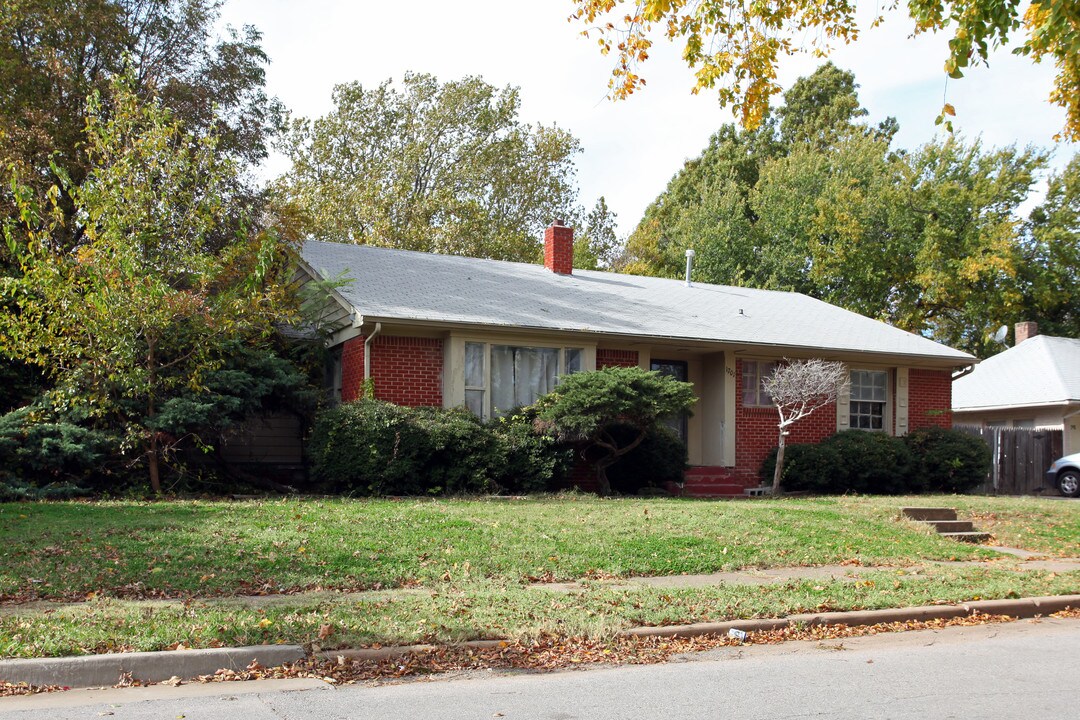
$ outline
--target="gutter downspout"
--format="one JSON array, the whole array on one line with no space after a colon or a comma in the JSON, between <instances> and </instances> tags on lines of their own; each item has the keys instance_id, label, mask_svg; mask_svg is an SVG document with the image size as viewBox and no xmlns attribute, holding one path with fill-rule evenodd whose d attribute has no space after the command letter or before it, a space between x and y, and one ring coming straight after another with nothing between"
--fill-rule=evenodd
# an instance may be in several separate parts
<instances>
[{"instance_id":1,"label":"gutter downspout","mask_svg":"<svg viewBox=\"0 0 1080 720\"><path fill-rule=\"evenodd\" d=\"M376 322L373 332L365 338L364 345L364 380L365 384L370 380L371 374L371 341L381 332L381 322Z\"/></svg>"},{"instance_id":2,"label":"gutter downspout","mask_svg":"<svg viewBox=\"0 0 1080 720\"><path fill-rule=\"evenodd\" d=\"M958 372L951 375L951 380L955 381L973 372L976 365L972 364L963 368Z\"/></svg>"}]
</instances>

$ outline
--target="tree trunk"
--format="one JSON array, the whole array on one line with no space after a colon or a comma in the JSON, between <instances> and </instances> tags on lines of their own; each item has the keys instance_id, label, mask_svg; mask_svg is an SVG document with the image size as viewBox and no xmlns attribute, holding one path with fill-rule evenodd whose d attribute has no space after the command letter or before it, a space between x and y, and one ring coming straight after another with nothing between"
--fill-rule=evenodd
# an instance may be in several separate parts
<instances>
[{"instance_id":1,"label":"tree trunk","mask_svg":"<svg viewBox=\"0 0 1080 720\"><path fill-rule=\"evenodd\" d=\"M147 363L148 375L148 387L147 422L151 427L151 431L148 453L148 465L151 487L155 496L161 496L161 487L159 461L159 439L158 432L152 428L156 410L155 405L156 361L155 343L153 339L148 339Z\"/></svg>"},{"instance_id":2,"label":"tree trunk","mask_svg":"<svg viewBox=\"0 0 1080 720\"><path fill-rule=\"evenodd\" d=\"M608 497L611 493L611 489L610 482L607 477L606 472L607 467L614 463L615 457L611 456L597 461L596 465L598 488L598 494L602 497Z\"/></svg>"},{"instance_id":3,"label":"tree trunk","mask_svg":"<svg viewBox=\"0 0 1080 720\"><path fill-rule=\"evenodd\" d=\"M781 493L781 479L783 466L785 447L785 443L787 432L783 429L780 434L772 487L772 493L775 497Z\"/></svg>"},{"instance_id":4,"label":"tree trunk","mask_svg":"<svg viewBox=\"0 0 1080 720\"><path fill-rule=\"evenodd\" d=\"M159 444L158 433L152 430L148 455L148 463L151 487L154 494L161 495L161 487L159 465Z\"/></svg>"}]
</instances>

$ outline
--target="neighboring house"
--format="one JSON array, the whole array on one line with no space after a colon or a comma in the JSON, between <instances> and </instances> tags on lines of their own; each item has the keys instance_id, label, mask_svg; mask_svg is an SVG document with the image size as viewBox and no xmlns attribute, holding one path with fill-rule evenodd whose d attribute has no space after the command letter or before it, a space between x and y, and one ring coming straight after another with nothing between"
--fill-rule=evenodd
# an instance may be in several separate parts
<instances>
[{"instance_id":1,"label":"neighboring house","mask_svg":"<svg viewBox=\"0 0 1080 720\"><path fill-rule=\"evenodd\" d=\"M682 282L677 280L572 270L573 230L558 223L546 229L544 266L311 241L302 248L303 269L311 277L353 279L333 292L335 303L328 314L339 325L329 344L335 352L328 385L342 401L358 398L365 378L373 379L375 397L403 405L464 406L485 419L554 389L561 374L616 365L656 369L692 383L699 399L690 418L676 426L688 445L691 468L687 475L686 493L701 495L741 494L743 488L757 485L760 465L777 441L777 414L760 382L779 360L816 357L846 362L851 372L850 393L791 427L789 443L814 442L849 426L899 435L926 425L950 427L952 373L976 361L967 354L801 294Z\"/></svg>"},{"instance_id":2,"label":"neighboring house","mask_svg":"<svg viewBox=\"0 0 1080 720\"><path fill-rule=\"evenodd\" d=\"M954 382L953 405L955 424L1025 428L1063 429L1064 455L1080 451L1080 339L1039 335L1036 322L1025 322L1016 324L1016 345L982 362L972 372Z\"/></svg>"}]
</instances>

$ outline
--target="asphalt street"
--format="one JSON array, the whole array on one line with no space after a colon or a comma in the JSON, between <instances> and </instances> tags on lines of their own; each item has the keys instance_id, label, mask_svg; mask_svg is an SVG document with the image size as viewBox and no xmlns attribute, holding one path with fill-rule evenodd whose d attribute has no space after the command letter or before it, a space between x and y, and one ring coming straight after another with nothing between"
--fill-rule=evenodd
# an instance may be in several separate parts
<instances>
[{"instance_id":1,"label":"asphalt street","mask_svg":"<svg viewBox=\"0 0 1080 720\"><path fill-rule=\"evenodd\" d=\"M592 668L561 673L475 673L465 676L388 685L332 687L313 680L72 692L25 698L0 698L0 718L44 718L59 720L109 717L118 720L247 720L428 718L472 720L491 718L569 720L742 718L779 720L789 718L1015 718L1046 720L1080 718L1080 620L1045 620L881 635L863 638L722 649L683 657L664 665Z\"/></svg>"}]
</instances>

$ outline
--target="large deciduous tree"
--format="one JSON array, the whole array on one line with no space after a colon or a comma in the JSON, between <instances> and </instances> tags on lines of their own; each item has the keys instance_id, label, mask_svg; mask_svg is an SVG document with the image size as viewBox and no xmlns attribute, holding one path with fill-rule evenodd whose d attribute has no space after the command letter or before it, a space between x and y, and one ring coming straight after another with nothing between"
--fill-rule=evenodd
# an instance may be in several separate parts
<instances>
[{"instance_id":1,"label":"large deciduous tree","mask_svg":"<svg viewBox=\"0 0 1080 720\"><path fill-rule=\"evenodd\" d=\"M145 100L155 95L193 132L215 131L218 153L244 164L255 163L266 157L268 139L280 128L280 105L263 91L266 60L257 30L249 26L217 38L213 31L223 0L7 0L0 4L0 167L16 167L23 186L32 190L41 203L47 190L61 180L51 171L51 162L65 169L69 181L77 187L91 170L91 160L82 149L85 99L94 91L106 91L111 77L131 68L134 92ZM10 216L18 213L6 180L0 187L0 212ZM67 245L78 244L80 224L65 222ZM63 197L59 207L70 217L75 208ZM230 180L251 194L240 174ZM218 234L227 236L235 227L228 227Z\"/></svg>"},{"instance_id":2,"label":"large deciduous tree","mask_svg":"<svg viewBox=\"0 0 1080 720\"><path fill-rule=\"evenodd\" d=\"M1053 179L1047 199L1024 224L1019 213L1048 161L1048 154L1033 148L991 148L951 136L908 152L892 147L896 124L891 119L874 126L865 121L852 75L828 65L794 84L775 116L752 132L727 126L716 133L700 158L689 161L648 209L627 243L622 266L633 271L672 277L681 276L684 250L692 246L698 255L694 273L699 281L802 292L984 356L996 350L988 336L998 325L1028 318L1076 318L1075 304L1069 284L1069 258L1075 256L1075 166Z\"/></svg>"},{"instance_id":3,"label":"large deciduous tree","mask_svg":"<svg viewBox=\"0 0 1080 720\"><path fill-rule=\"evenodd\" d=\"M333 95L334 109L323 118L294 120L283 146L294 165L280 182L280 192L306 219L306 231L322 239L441 253L533 262L539 257L541 230L556 217L569 217L576 199L573 158L580 148L576 139L560 128L522 124L518 118L520 100L516 87L497 88L476 77L442 83L429 74L407 74L398 88L389 80L372 89L355 82L336 86Z\"/></svg>"},{"instance_id":4,"label":"large deciduous tree","mask_svg":"<svg viewBox=\"0 0 1080 720\"><path fill-rule=\"evenodd\" d=\"M86 152L92 168L81 184L49 190L50 206L36 205L33 191L16 186L22 223L7 223L5 233L9 249L19 262L19 276L3 279L4 302L0 318L0 348L6 355L40 366L55 385L49 396L55 409L75 408L124 429L128 447L146 462L152 487L160 493L160 461L174 438L162 431L161 409L172 397L197 395L205 389L208 375L221 367L239 341L257 345L267 337L282 306L282 284L275 281L283 250L272 233L241 232L223 244L217 232L229 220L236 164L219 151L216 133L190 134L159 101L140 101L131 75L115 81L107 112L100 96L92 95L86 120ZM63 240L63 223L77 223L82 241L73 252ZM68 216L58 208L61 195L69 195L74 212Z\"/></svg>"},{"instance_id":5,"label":"large deciduous tree","mask_svg":"<svg viewBox=\"0 0 1080 720\"><path fill-rule=\"evenodd\" d=\"M1060 173L1051 176L1044 201L1032 211L1026 227L1019 272L1024 281L1021 313L1001 317L1002 322L1037 319L1043 333L1080 339L1080 154L1076 154Z\"/></svg>"},{"instance_id":6,"label":"large deciduous tree","mask_svg":"<svg viewBox=\"0 0 1080 720\"><path fill-rule=\"evenodd\" d=\"M682 57L695 74L694 91L715 89L722 105L731 105L746 128L755 128L767 117L770 98L782 90L776 81L777 66L782 56L800 53L827 55L834 43L856 41L860 33L853 0L790 0L786 2L743 2L739 0L574 0L576 9L572 17L586 24L584 35L596 34L603 54L614 52L615 67L609 84L614 98L624 98L646 83L639 71L657 36L683 44ZM1052 57L1058 71L1050 101L1066 109L1066 124L1061 135L1074 140L1080 139L1080 24L1075 3L1057 0L1033 0L1021 15L1022 5L1018 0L907 0L906 12L914 22L914 33L952 30L943 71L953 78L962 78L964 68L987 61L991 49L1022 37L1014 53L1030 56L1035 62ZM901 2L883 5L883 12L896 11ZM955 111L946 103L939 121Z\"/></svg>"}]
</instances>

